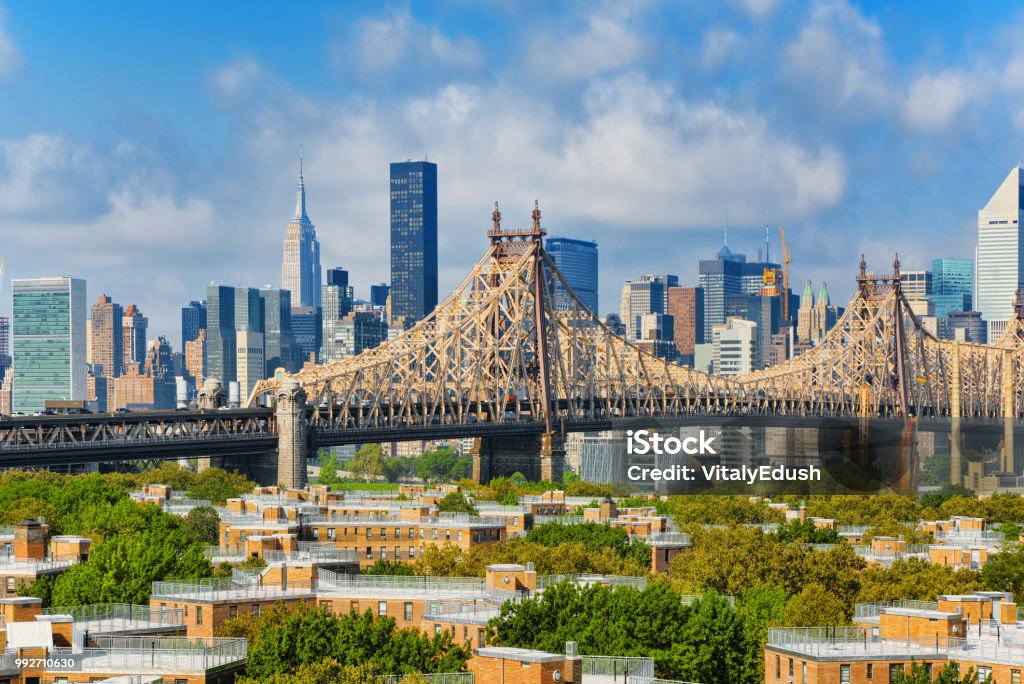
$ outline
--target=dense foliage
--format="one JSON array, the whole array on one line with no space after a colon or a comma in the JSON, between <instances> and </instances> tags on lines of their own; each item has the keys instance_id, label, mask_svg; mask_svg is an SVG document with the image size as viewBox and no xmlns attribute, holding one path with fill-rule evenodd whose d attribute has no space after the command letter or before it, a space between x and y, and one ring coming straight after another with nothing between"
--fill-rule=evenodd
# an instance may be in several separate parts
<instances>
[{"instance_id":1,"label":"dense foliage","mask_svg":"<svg viewBox=\"0 0 1024 684\"><path fill-rule=\"evenodd\" d=\"M576 641L582 654L613 654L654 657L658 676L691 681L751 683L758 681L758 671L752 667L761 625L752 625L763 612L755 610L742 615L724 598L709 593L688 605L676 591L665 583L655 583L642 590L624 586L580 586L567 581L546 589L540 597L503 606L500 616L491 621L492 639L494 644L561 652L566 641Z\"/></svg>"},{"instance_id":2,"label":"dense foliage","mask_svg":"<svg viewBox=\"0 0 1024 684\"><path fill-rule=\"evenodd\" d=\"M326 607L315 608L308 606L287 607L279 604L255 617L249 613L227 621L217 632L222 636L245 637L249 642L247 676L253 681L294 681L289 679L271 680L275 676L295 674L313 667L346 668L371 664L377 672L386 674L409 673L455 672L462 670L470 654L469 649L452 644L450 632L428 636L415 629L397 629L393 618L377 618L372 612L333 615Z\"/></svg>"},{"instance_id":3,"label":"dense foliage","mask_svg":"<svg viewBox=\"0 0 1024 684\"><path fill-rule=\"evenodd\" d=\"M463 493L459 492L451 492L441 499L438 505L439 512L458 513L468 513L472 515L478 515L476 508L468 501Z\"/></svg>"},{"instance_id":4,"label":"dense foliage","mask_svg":"<svg viewBox=\"0 0 1024 684\"><path fill-rule=\"evenodd\" d=\"M930 673L924 664L914 662L909 673L903 670L899 671L895 680L896 684L987 684L991 682L991 676L987 676L984 680L980 680L973 668L969 668L966 674L961 676L959 663L949 663L940 671L934 675Z\"/></svg>"},{"instance_id":5,"label":"dense foliage","mask_svg":"<svg viewBox=\"0 0 1024 684\"><path fill-rule=\"evenodd\" d=\"M21 590L23 594L41 597L46 603L66 606L102 602L146 603L154 580L209 577L213 569L203 555L203 545L216 543L219 521L215 509L207 506L197 507L185 518L167 514L153 504L139 505L128 498L130 490L152 482L166 483L191 497L218 500L235 496L255 485L243 476L212 468L200 473L194 473L175 464L163 464L154 469L135 474L84 475L68 476L45 472L10 471L0 474L0 523L16 524L27 518L45 518L51 534L87 535L94 543L87 560L53 579L43 578Z\"/></svg>"},{"instance_id":6,"label":"dense foliage","mask_svg":"<svg viewBox=\"0 0 1024 684\"><path fill-rule=\"evenodd\" d=\"M604 549L613 549L622 559L631 559L642 566L651 564L651 547L641 539L631 539L628 533L622 529L613 527L607 524L591 523L568 525L557 522L549 522L535 527L526 533L526 541L549 547L556 547L563 544L581 544L589 552L595 552Z\"/></svg>"}]
</instances>

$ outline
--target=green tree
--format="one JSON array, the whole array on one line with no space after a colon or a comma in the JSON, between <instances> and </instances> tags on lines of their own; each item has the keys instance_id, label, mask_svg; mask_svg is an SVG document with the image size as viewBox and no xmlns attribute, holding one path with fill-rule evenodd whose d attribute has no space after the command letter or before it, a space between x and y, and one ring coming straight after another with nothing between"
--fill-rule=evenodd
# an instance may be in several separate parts
<instances>
[{"instance_id":1,"label":"green tree","mask_svg":"<svg viewBox=\"0 0 1024 684\"><path fill-rule=\"evenodd\" d=\"M581 524L566 525L558 522L548 522L529 530L525 536L526 541L540 544L551 547L569 543L582 543L587 551L596 551L603 548L613 549L621 558L629 558L643 565L650 565L651 550L649 545L641 539L632 539L625 530L604 524L590 522Z\"/></svg>"},{"instance_id":2,"label":"green tree","mask_svg":"<svg viewBox=\"0 0 1024 684\"><path fill-rule=\"evenodd\" d=\"M383 471L382 461L383 459L381 445L376 443L362 445L355 453L353 458L348 464L348 469L353 478L368 482L376 481L381 475Z\"/></svg>"},{"instance_id":3,"label":"green tree","mask_svg":"<svg viewBox=\"0 0 1024 684\"><path fill-rule=\"evenodd\" d=\"M924 663L913 662L909 674L903 669L899 670L895 680L896 684L988 684L991 680L991 676L987 676L983 681L979 679L973 668L969 669L965 675L961 676L959 663L952 662L947 664L934 678Z\"/></svg>"},{"instance_id":4,"label":"green tree","mask_svg":"<svg viewBox=\"0 0 1024 684\"><path fill-rule=\"evenodd\" d=\"M228 472L218 468L208 468L200 472L196 473L187 491L187 495L192 498L209 500L216 504L224 504L228 498L236 498L247 492L251 491L257 484L237 471Z\"/></svg>"},{"instance_id":5,"label":"green tree","mask_svg":"<svg viewBox=\"0 0 1024 684\"><path fill-rule=\"evenodd\" d=\"M320 470L316 482L322 485L328 485L335 484L340 481L338 477L338 460L337 456L333 451L322 449L319 456Z\"/></svg>"},{"instance_id":6,"label":"green tree","mask_svg":"<svg viewBox=\"0 0 1024 684\"><path fill-rule=\"evenodd\" d=\"M386 559L378 559L370 566L360 571L360 574L368 575L414 576L414 570L412 565L404 562Z\"/></svg>"},{"instance_id":7,"label":"green tree","mask_svg":"<svg viewBox=\"0 0 1024 684\"><path fill-rule=\"evenodd\" d=\"M788 602L782 612L782 619L785 626L796 627L837 626L848 624L849 603L845 600L828 591L824 586L814 583L806 586Z\"/></svg>"},{"instance_id":8,"label":"green tree","mask_svg":"<svg viewBox=\"0 0 1024 684\"><path fill-rule=\"evenodd\" d=\"M1024 548L1019 547L990 556L980 573L980 579L988 590L1013 592L1015 600L1018 604L1024 604Z\"/></svg>"},{"instance_id":9,"label":"green tree","mask_svg":"<svg viewBox=\"0 0 1024 684\"><path fill-rule=\"evenodd\" d=\"M211 506L197 506L189 511L184 520L184 528L187 534L198 543L209 545L217 545L219 541L219 531L220 519L216 509Z\"/></svg>"},{"instance_id":10,"label":"green tree","mask_svg":"<svg viewBox=\"0 0 1024 684\"><path fill-rule=\"evenodd\" d=\"M51 598L55 605L70 606L97 603L147 603L153 581L173 578L190 579L211 576L211 568L199 545L195 544L182 529L170 531L145 530L125 536L116 536L97 545L91 552L87 561L73 566L55 581Z\"/></svg>"},{"instance_id":11,"label":"green tree","mask_svg":"<svg viewBox=\"0 0 1024 684\"><path fill-rule=\"evenodd\" d=\"M935 600L939 594L966 594L983 588L978 572L964 569L955 570L946 566L935 565L924 559L916 558L897 560L887 568L874 567L864 570L860 575L861 588L856 599L861 602L880 602L905 599L914 600Z\"/></svg>"},{"instance_id":12,"label":"green tree","mask_svg":"<svg viewBox=\"0 0 1024 684\"><path fill-rule=\"evenodd\" d=\"M445 482L454 481L466 476L463 467L456 471L460 459L451 448L443 448L432 451L427 451L419 457L416 467L416 475L427 482Z\"/></svg>"},{"instance_id":13,"label":"green tree","mask_svg":"<svg viewBox=\"0 0 1024 684\"><path fill-rule=\"evenodd\" d=\"M441 499L438 505L439 512L460 513L468 513L471 515L478 515L477 509L468 501L462 492L451 492Z\"/></svg>"},{"instance_id":14,"label":"green tree","mask_svg":"<svg viewBox=\"0 0 1024 684\"><path fill-rule=\"evenodd\" d=\"M740 596L737 605L737 611L744 628L744 641L742 646L744 655L743 680L753 682L764 682L764 647L766 643L769 627L782 624L782 613L789 597L783 588L764 585L758 585L749 588Z\"/></svg>"},{"instance_id":15,"label":"green tree","mask_svg":"<svg viewBox=\"0 0 1024 684\"><path fill-rule=\"evenodd\" d=\"M795 520L786 525L781 526L774 531L774 535L782 542L801 541L812 544L833 544L838 543L842 540L837 531L831 528L818 528L813 521L801 522Z\"/></svg>"}]
</instances>

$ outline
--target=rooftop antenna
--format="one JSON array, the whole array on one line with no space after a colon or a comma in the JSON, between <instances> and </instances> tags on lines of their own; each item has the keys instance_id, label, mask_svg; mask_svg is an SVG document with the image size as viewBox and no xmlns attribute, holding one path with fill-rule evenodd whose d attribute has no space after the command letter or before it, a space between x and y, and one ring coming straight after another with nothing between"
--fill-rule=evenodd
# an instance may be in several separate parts
<instances>
[{"instance_id":1,"label":"rooftop antenna","mask_svg":"<svg viewBox=\"0 0 1024 684\"><path fill-rule=\"evenodd\" d=\"M303 174L303 147L301 143L299 145L299 151L300 173L300 179Z\"/></svg>"},{"instance_id":2,"label":"rooftop antenna","mask_svg":"<svg viewBox=\"0 0 1024 684\"><path fill-rule=\"evenodd\" d=\"M769 230L769 226L766 222L765 231L765 236L766 240L765 247L765 262L770 264L770 247Z\"/></svg>"},{"instance_id":3,"label":"rooftop antenna","mask_svg":"<svg viewBox=\"0 0 1024 684\"><path fill-rule=\"evenodd\" d=\"M728 210L726 207L725 211L724 234L724 246L728 246Z\"/></svg>"}]
</instances>

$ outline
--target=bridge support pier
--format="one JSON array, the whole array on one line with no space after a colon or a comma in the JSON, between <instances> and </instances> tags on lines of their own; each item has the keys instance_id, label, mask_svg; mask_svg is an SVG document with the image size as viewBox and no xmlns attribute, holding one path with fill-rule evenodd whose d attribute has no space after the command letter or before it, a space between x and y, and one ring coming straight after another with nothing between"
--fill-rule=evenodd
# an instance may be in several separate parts
<instances>
[{"instance_id":1,"label":"bridge support pier","mask_svg":"<svg viewBox=\"0 0 1024 684\"><path fill-rule=\"evenodd\" d=\"M299 488L306 486L307 462L309 446L309 434L306 415L306 394L296 380L288 378L282 384L276 395L276 421L278 432L277 467L277 483L284 487Z\"/></svg>"},{"instance_id":2,"label":"bridge support pier","mask_svg":"<svg viewBox=\"0 0 1024 684\"><path fill-rule=\"evenodd\" d=\"M197 404L199 409L204 410L216 410L225 405L226 399L221 381L214 377L208 377L204 382L202 387L197 397ZM201 472L212 466L211 457L201 457L197 459L197 471Z\"/></svg>"},{"instance_id":3,"label":"bridge support pier","mask_svg":"<svg viewBox=\"0 0 1024 684\"><path fill-rule=\"evenodd\" d=\"M475 439L471 454L473 459L473 479L481 484L485 484L498 477L508 477L518 472L531 481L546 479L561 483L565 460L564 437L559 433L552 432L539 435L513 435L498 437L480 437Z\"/></svg>"}]
</instances>

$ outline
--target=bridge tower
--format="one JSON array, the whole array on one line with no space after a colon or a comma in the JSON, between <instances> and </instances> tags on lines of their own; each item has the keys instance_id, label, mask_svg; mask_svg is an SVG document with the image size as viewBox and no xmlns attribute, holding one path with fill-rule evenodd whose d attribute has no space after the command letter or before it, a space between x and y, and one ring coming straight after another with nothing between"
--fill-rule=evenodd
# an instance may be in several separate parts
<instances>
[{"instance_id":1,"label":"bridge tower","mask_svg":"<svg viewBox=\"0 0 1024 684\"><path fill-rule=\"evenodd\" d=\"M539 203L536 199L531 216L533 225L528 229L503 229L501 225L502 216L497 203L492 214L492 229L487 233L492 245L493 277L502 272L500 264L529 258L532 287L532 306L519 314L532 320L533 347L535 354L526 370L536 384L540 415L545 423L542 435L522 435L478 438L474 440L473 456L473 479L484 484L496 477L511 475L518 471L530 480L543 479L560 482L564 471L564 435L555 429L553 412L550 347L548 337L553 322L549 318L550 308L548 284L549 280L545 265L544 240L546 232L541 226ZM493 322L495 339L500 337L503 320L495 315Z\"/></svg>"},{"instance_id":2,"label":"bridge tower","mask_svg":"<svg viewBox=\"0 0 1024 684\"><path fill-rule=\"evenodd\" d=\"M197 396L197 404L199 409L204 410L216 410L225 405L225 396L222 384L218 378L212 377L207 377ZM212 463L209 456L197 458L197 471L201 472L211 467Z\"/></svg>"},{"instance_id":3,"label":"bridge tower","mask_svg":"<svg viewBox=\"0 0 1024 684\"><path fill-rule=\"evenodd\" d=\"M277 483L283 487L300 488L306 485L307 462L310 432L308 426L306 407L306 394L297 380L285 377L276 394L276 422L278 433L277 466Z\"/></svg>"}]
</instances>

